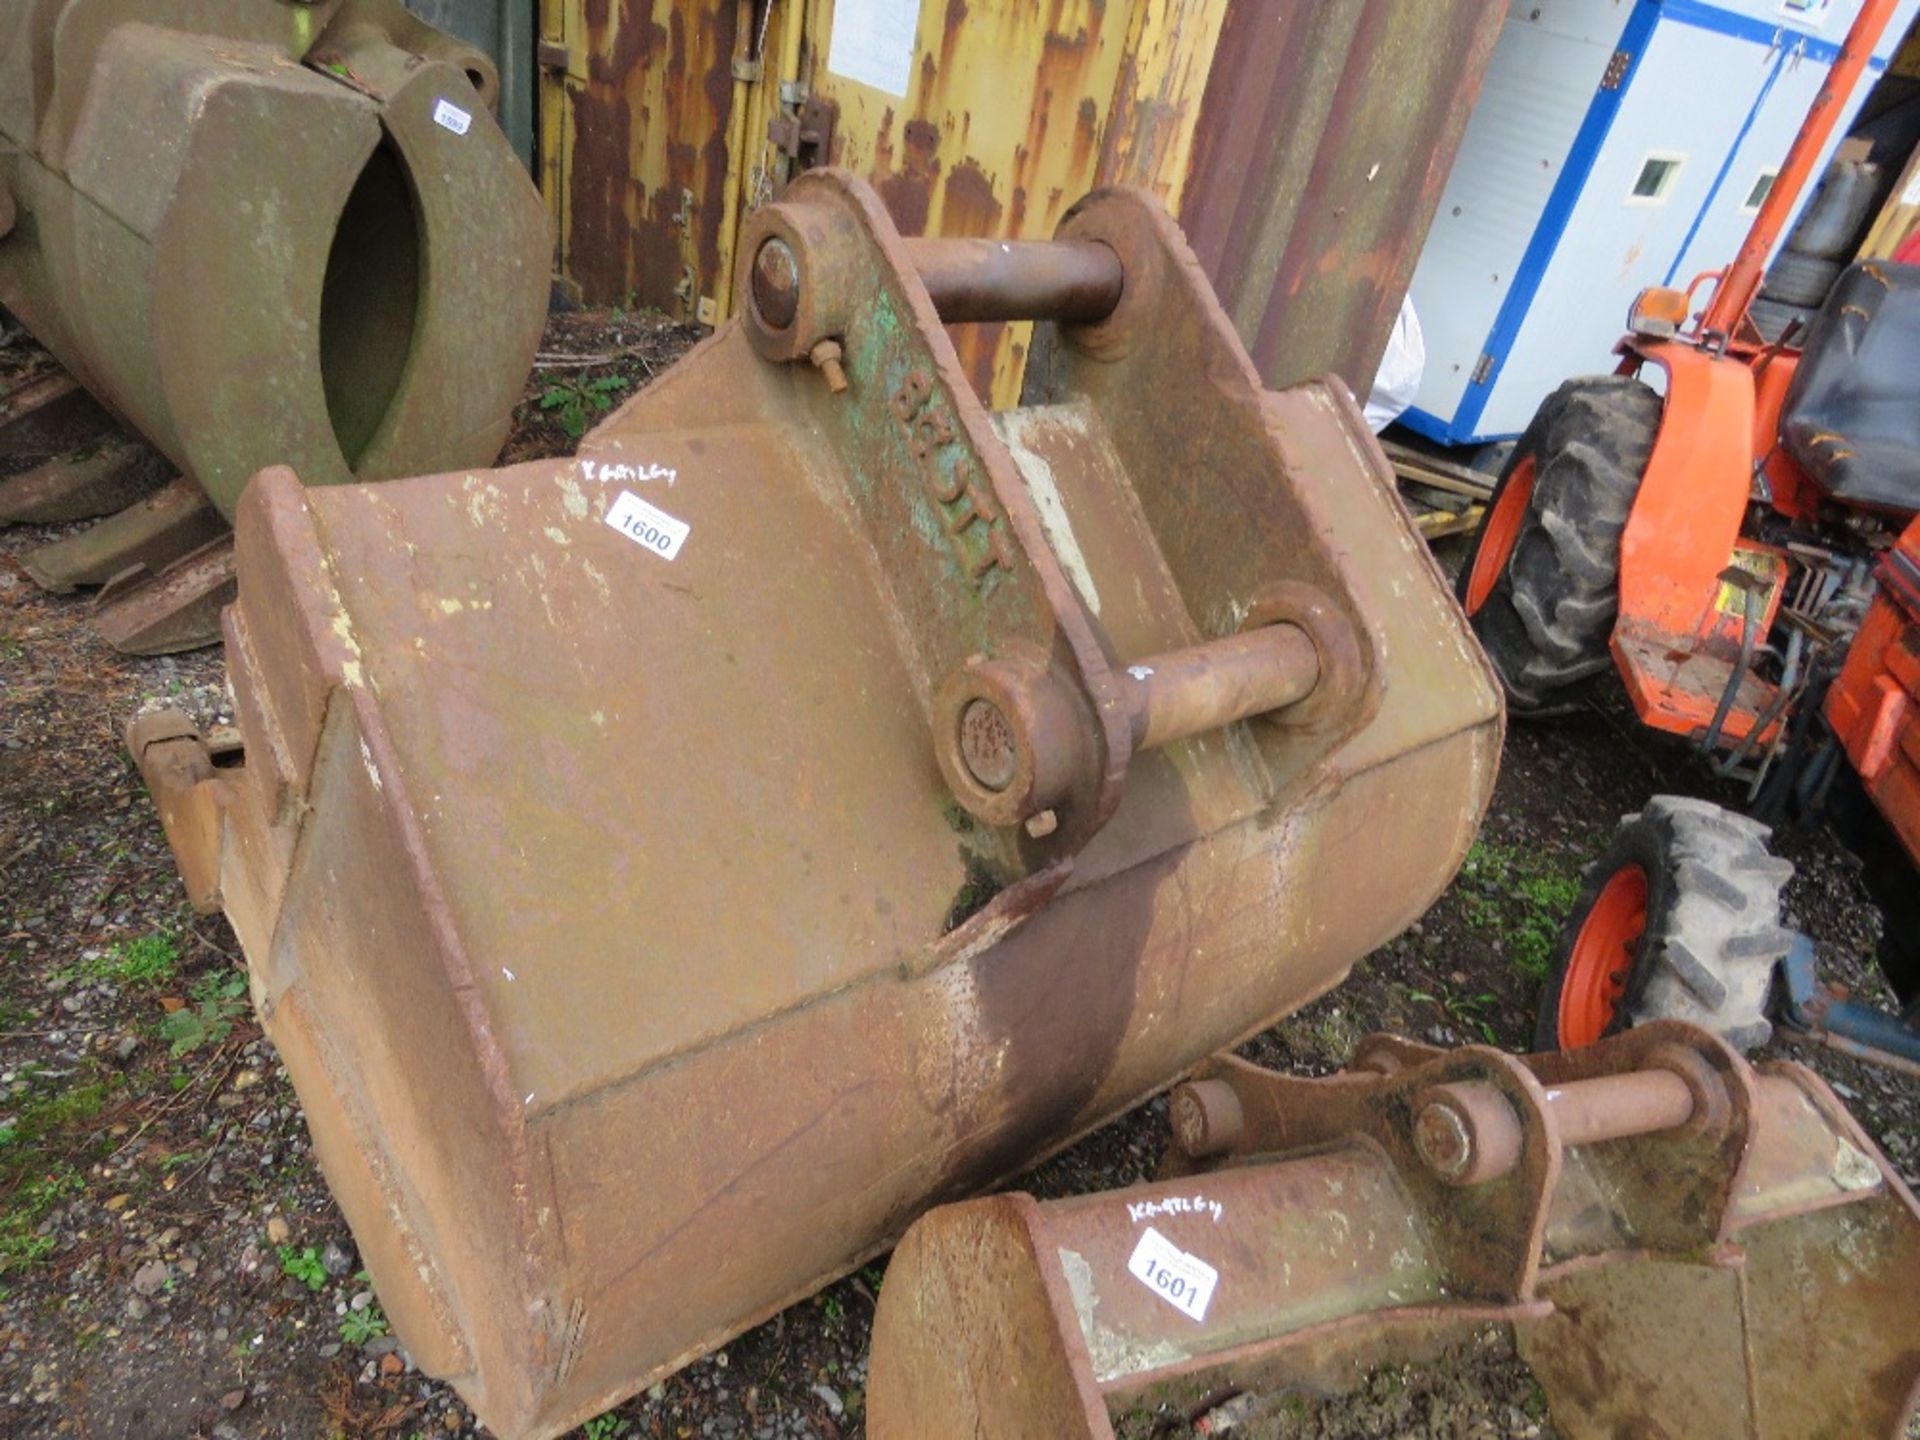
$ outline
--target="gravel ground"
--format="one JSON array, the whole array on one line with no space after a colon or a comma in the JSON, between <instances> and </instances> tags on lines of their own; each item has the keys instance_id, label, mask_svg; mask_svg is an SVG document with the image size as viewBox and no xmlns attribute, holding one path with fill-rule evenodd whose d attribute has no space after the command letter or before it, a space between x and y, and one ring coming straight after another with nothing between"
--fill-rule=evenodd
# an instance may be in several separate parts
<instances>
[{"instance_id":1,"label":"gravel ground","mask_svg":"<svg viewBox=\"0 0 1920 1440\"><path fill-rule=\"evenodd\" d=\"M149 661L116 656L90 632L86 601L42 596L23 575L18 558L60 530L0 531L0 1434L138 1440L391 1436L411 1440L478 1434L461 1402L415 1372L391 1335L313 1163L295 1096L247 1010L237 947L222 917L195 917L184 904L160 828L119 739L125 720L145 703L185 704L211 723L226 713L218 652ZM1245 1053L1268 1064L1325 1074L1371 1030L1524 1049L1531 1036L1541 963L1584 864L1620 816L1655 791L1717 794L1685 751L1632 726L1621 698L1603 689L1591 707L1548 728L1515 728L1486 829L1460 878L1420 923L1361 963L1347 985L1248 1044ZM880 1271L875 1267L839 1283L595 1422L590 1438L860 1435L866 1346ZM1537 1385L1495 1336L1430 1365L1382 1370L1347 1397L1242 1397L1160 1433L1304 1437L1550 1435ZM692 333L630 316L559 316L508 452L515 460L554 452L683 349ZM1883 996L1869 958L1879 922L1844 851L1818 833L1782 836L1779 849L1797 864L1789 918L1816 938L1825 974ZM1044 1197L1128 1184L1151 1175L1164 1145L1164 1102L1152 1102L1026 1176L1025 1187ZM1817 1049L1800 1054L1831 1079L1910 1180L1920 1173L1920 1085Z\"/></svg>"}]
</instances>

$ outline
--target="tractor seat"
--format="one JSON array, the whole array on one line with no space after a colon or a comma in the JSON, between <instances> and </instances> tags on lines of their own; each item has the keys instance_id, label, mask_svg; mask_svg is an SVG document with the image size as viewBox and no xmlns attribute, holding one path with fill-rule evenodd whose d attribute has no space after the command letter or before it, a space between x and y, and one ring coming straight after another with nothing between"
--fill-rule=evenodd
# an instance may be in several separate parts
<instances>
[{"instance_id":1,"label":"tractor seat","mask_svg":"<svg viewBox=\"0 0 1920 1440\"><path fill-rule=\"evenodd\" d=\"M1830 497L1847 504L1920 513L1920 266L1873 260L1854 263L1834 286L1812 326L1783 405L1780 439L1788 454Z\"/></svg>"}]
</instances>

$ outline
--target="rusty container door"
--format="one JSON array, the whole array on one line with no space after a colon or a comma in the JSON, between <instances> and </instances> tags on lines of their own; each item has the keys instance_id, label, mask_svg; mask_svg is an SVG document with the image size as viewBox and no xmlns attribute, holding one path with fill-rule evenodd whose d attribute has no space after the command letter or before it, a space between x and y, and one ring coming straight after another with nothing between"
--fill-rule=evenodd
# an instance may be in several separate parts
<instances>
[{"instance_id":1,"label":"rusty container door","mask_svg":"<svg viewBox=\"0 0 1920 1440\"><path fill-rule=\"evenodd\" d=\"M729 271L734 208L728 185L741 144L736 119L745 116L744 96L737 100L732 66L742 40L754 32L734 0L542 0L542 182L557 229L563 276L588 303L648 305L683 320L717 321Z\"/></svg>"},{"instance_id":2,"label":"rusty container door","mask_svg":"<svg viewBox=\"0 0 1920 1440\"><path fill-rule=\"evenodd\" d=\"M1229 7L1203 104L1178 212L1192 244L1260 372L1272 386L1285 386L1316 374L1336 373L1362 396L1370 387L1475 101L1507 8L1507 0L1265 0Z\"/></svg>"},{"instance_id":3,"label":"rusty container door","mask_svg":"<svg viewBox=\"0 0 1920 1440\"><path fill-rule=\"evenodd\" d=\"M979 0L958 4L897 0L814 0L809 5L804 81L822 125L831 117L830 160L869 177L903 234L1036 239L1050 235L1068 204L1100 182L1113 109L1132 45L1174 43L1203 76L1207 35L1217 31L1225 0L1175 3L1172 12L1191 11L1193 28L1181 35L1164 6L1084 0ZM1030 325L991 324L955 332L956 345L977 391L1007 400L1018 393ZM1159 23L1150 39L1135 34L1151 9Z\"/></svg>"},{"instance_id":4,"label":"rusty container door","mask_svg":"<svg viewBox=\"0 0 1920 1440\"><path fill-rule=\"evenodd\" d=\"M1071 199L1100 184L1140 184L1176 208L1265 379L1277 387L1329 370L1363 393L1370 383L1506 9L1505 0L1055 0L544 0L546 188L563 236L564 269L588 300L649 303L685 319L724 319L734 240L744 219L802 168L832 162L869 179L906 235L1044 239ZM1005 404L1017 396L1030 326L995 323L954 335L977 391Z\"/></svg>"}]
</instances>

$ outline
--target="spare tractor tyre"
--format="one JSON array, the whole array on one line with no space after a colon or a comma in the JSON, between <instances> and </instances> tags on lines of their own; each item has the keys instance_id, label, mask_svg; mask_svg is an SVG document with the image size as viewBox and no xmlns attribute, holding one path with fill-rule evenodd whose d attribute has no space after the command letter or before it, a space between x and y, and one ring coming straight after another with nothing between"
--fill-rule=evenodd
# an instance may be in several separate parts
<instances>
[{"instance_id":1,"label":"spare tractor tyre","mask_svg":"<svg viewBox=\"0 0 1920 1440\"><path fill-rule=\"evenodd\" d=\"M1817 309L1821 306L1844 267L1842 261L1786 250L1780 254L1766 272L1761 291L1762 297L1782 304Z\"/></svg>"},{"instance_id":2,"label":"spare tractor tyre","mask_svg":"<svg viewBox=\"0 0 1920 1440\"><path fill-rule=\"evenodd\" d=\"M1683 1020L1714 1032L1744 1052L1764 1043L1772 1030L1765 1013L1775 966L1786 954L1793 937L1780 923L1781 891L1793 872L1792 864L1767 852L1768 827L1709 802L1676 796L1655 796L1639 814L1626 816L1607 850L1587 873L1583 892L1563 930L1540 1009L1535 1044L1540 1050L1581 1048L1634 1025L1662 1019Z\"/></svg>"},{"instance_id":3,"label":"spare tractor tyre","mask_svg":"<svg viewBox=\"0 0 1920 1440\"><path fill-rule=\"evenodd\" d=\"M1513 713L1540 715L1563 706L1572 687L1609 667L1608 642L1617 609L1620 539L1659 427L1662 401L1647 385L1629 376L1595 376L1570 379L1545 401L1507 462L1458 583L1458 594L1478 636L1501 678Z\"/></svg>"}]
</instances>

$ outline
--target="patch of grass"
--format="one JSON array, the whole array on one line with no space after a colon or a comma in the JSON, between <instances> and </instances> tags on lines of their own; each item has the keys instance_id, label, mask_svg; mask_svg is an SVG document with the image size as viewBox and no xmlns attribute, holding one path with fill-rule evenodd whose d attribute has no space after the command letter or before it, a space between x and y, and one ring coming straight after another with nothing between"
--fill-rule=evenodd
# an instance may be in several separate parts
<instances>
[{"instance_id":1,"label":"patch of grass","mask_svg":"<svg viewBox=\"0 0 1920 1440\"><path fill-rule=\"evenodd\" d=\"M319 1248L313 1246L297 1247L290 1245L280 1245L278 1251L283 1274L306 1285L310 1291L318 1292L327 1286L329 1279Z\"/></svg>"},{"instance_id":2,"label":"patch of grass","mask_svg":"<svg viewBox=\"0 0 1920 1440\"><path fill-rule=\"evenodd\" d=\"M117 943L102 954L84 963L82 969L90 979L107 979L123 987L148 986L164 983L172 978L179 960L178 944L174 936L164 931L129 941Z\"/></svg>"},{"instance_id":3,"label":"patch of grass","mask_svg":"<svg viewBox=\"0 0 1920 1440\"><path fill-rule=\"evenodd\" d=\"M1342 1063L1350 1056L1362 1037L1360 1029L1344 1008L1332 1008L1312 1022L1311 1031L1314 1041L1325 1058L1336 1063Z\"/></svg>"},{"instance_id":4,"label":"patch of grass","mask_svg":"<svg viewBox=\"0 0 1920 1440\"><path fill-rule=\"evenodd\" d=\"M97 1117L111 1096L112 1085L106 1081L93 1081L26 1100L10 1119L0 1124L0 1186L17 1181L42 1165L47 1142L59 1139L65 1131L87 1124Z\"/></svg>"},{"instance_id":5,"label":"patch of grass","mask_svg":"<svg viewBox=\"0 0 1920 1440\"><path fill-rule=\"evenodd\" d=\"M1526 1392L1521 1401L1523 1411L1529 1418L1539 1422L1545 1422L1549 1417L1550 1409L1546 1393L1538 1380L1529 1377Z\"/></svg>"},{"instance_id":6,"label":"patch of grass","mask_svg":"<svg viewBox=\"0 0 1920 1440\"><path fill-rule=\"evenodd\" d=\"M632 1432L631 1420L608 1412L589 1420L581 1428L582 1440L618 1440Z\"/></svg>"},{"instance_id":7,"label":"patch of grass","mask_svg":"<svg viewBox=\"0 0 1920 1440\"><path fill-rule=\"evenodd\" d=\"M0 1208L0 1276L44 1259L57 1246L53 1236L39 1233L39 1228L53 1210L69 1198L85 1190L85 1182L79 1171L69 1164L57 1163L18 1185Z\"/></svg>"},{"instance_id":8,"label":"patch of grass","mask_svg":"<svg viewBox=\"0 0 1920 1440\"><path fill-rule=\"evenodd\" d=\"M231 1032L235 1021L246 1011L246 976L236 972L222 972L202 977L191 986L189 1004L164 1016L159 1025L160 1037L168 1042L171 1055L176 1058L209 1044L220 1044Z\"/></svg>"},{"instance_id":9,"label":"patch of grass","mask_svg":"<svg viewBox=\"0 0 1920 1440\"><path fill-rule=\"evenodd\" d=\"M580 440L594 418L611 410L618 395L630 387L630 378L618 374L591 378L557 379L548 383L539 395L537 403L542 410L555 412L562 429L571 439Z\"/></svg>"},{"instance_id":10,"label":"patch of grass","mask_svg":"<svg viewBox=\"0 0 1920 1440\"><path fill-rule=\"evenodd\" d=\"M1498 1037L1490 1018L1498 1009L1498 997L1490 993L1467 994L1442 983L1438 995L1408 987L1406 992L1410 1000L1430 1004L1442 1011L1457 1029L1476 1034L1488 1045L1498 1045Z\"/></svg>"},{"instance_id":11,"label":"patch of grass","mask_svg":"<svg viewBox=\"0 0 1920 1440\"><path fill-rule=\"evenodd\" d=\"M349 1310L338 1326L341 1337L349 1344L362 1345L373 1339L385 1336L389 1331L388 1323L378 1304L370 1304L363 1310Z\"/></svg>"},{"instance_id":12,"label":"patch of grass","mask_svg":"<svg viewBox=\"0 0 1920 1440\"><path fill-rule=\"evenodd\" d=\"M1565 873L1548 856L1478 839L1473 844L1454 884L1461 913L1469 926L1501 939L1503 949L1520 972L1536 982L1546 979L1561 926L1580 895L1579 877Z\"/></svg>"}]
</instances>

